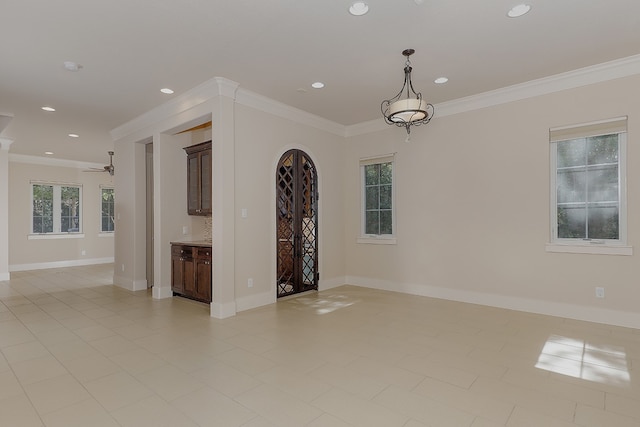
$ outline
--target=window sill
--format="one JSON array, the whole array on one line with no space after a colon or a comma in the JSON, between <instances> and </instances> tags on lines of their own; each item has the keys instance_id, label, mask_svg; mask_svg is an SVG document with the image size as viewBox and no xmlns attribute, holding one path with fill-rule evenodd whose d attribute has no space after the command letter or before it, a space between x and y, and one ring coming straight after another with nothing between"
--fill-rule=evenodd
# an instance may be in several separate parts
<instances>
[{"instance_id":1,"label":"window sill","mask_svg":"<svg viewBox=\"0 0 640 427\"><path fill-rule=\"evenodd\" d=\"M98 235L98 237L114 237L114 232L100 232Z\"/></svg>"},{"instance_id":2,"label":"window sill","mask_svg":"<svg viewBox=\"0 0 640 427\"><path fill-rule=\"evenodd\" d=\"M395 237L380 237L368 236L358 237L357 242L359 244L371 244L390 245L394 245L397 243Z\"/></svg>"},{"instance_id":3,"label":"window sill","mask_svg":"<svg viewBox=\"0 0 640 427\"><path fill-rule=\"evenodd\" d=\"M44 234L32 234L28 235L28 240L38 240L59 239L78 239L86 237L84 233L61 233L57 234L49 233Z\"/></svg>"},{"instance_id":4,"label":"window sill","mask_svg":"<svg viewBox=\"0 0 640 427\"><path fill-rule=\"evenodd\" d=\"M620 245L618 246L610 245L588 244L572 244L550 243L546 243L545 248L546 252L559 253L595 254L610 255L624 255L626 256L633 255L633 247Z\"/></svg>"}]
</instances>

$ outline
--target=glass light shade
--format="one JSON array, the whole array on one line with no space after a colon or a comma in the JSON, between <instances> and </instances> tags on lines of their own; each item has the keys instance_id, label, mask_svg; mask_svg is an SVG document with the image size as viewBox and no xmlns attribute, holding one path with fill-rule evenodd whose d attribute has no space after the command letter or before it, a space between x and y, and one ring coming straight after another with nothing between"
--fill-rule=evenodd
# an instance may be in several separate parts
<instances>
[{"instance_id":1,"label":"glass light shade","mask_svg":"<svg viewBox=\"0 0 640 427\"><path fill-rule=\"evenodd\" d=\"M396 101L389 106L389 120L398 123L407 123L422 120L427 117L428 114L426 110L427 106L427 102L421 99L409 98Z\"/></svg>"}]
</instances>

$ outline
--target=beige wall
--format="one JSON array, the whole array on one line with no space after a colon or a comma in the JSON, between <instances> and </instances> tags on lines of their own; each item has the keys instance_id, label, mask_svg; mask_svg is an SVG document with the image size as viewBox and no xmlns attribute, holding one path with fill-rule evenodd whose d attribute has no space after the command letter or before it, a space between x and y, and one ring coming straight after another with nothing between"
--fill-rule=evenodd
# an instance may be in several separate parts
<instances>
[{"instance_id":1,"label":"beige wall","mask_svg":"<svg viewBox=\"0 0 640 427\"><path fill-rule=\"evenodd\" d=\"M628 115L628 243L633 246L640 242L640 151L637 146L640 135L640 103L637 96L630 96L630 90L640 85L639 75L444 117L436 117L430 124L413 130L411 143L403 143L405 134L400 128L349 138L344 162L347 272L349 283L400 291L613 323L640 325L640 315L637 302L640 298L638 248L633 256L546 253L545 245L549 240L549 128ZM373 245L356 243L360 225L360 184L358 158L396 152L396 177L397 245ZM606 299L595 299L595 286L605 287Z\"/></svg>"},{"instance_id":2,"label":"beige wall","mask_svg":"<svg viewBox=\"0 0 640 427\"><path fill-rule=\"evenodd\" d=\"M313 158L319 173L320 205L319 226L320 288L344 284L345 271L342 172L342 155L344 138L308 125L299 124L238 103L228 96L214 96L209 100L184 111L181 104L177 105L173 115L167 115L145 127L116 140L116 151L125 158L118 165L122 169L116 178L117 203L116 212L121 215L122 231L116 235L115 264L115 284L134 290L143 280L144 254L139 249L143 244L144 210L138 205L143 195L138 186L136 146L152 137L154 143L155 205L155 280L153 294L156 298L170 297L170 262L169 241L198 236L182 236L182 226L191 220L194 232L202 219L186 216L186 159L182 146L213 138L213 301L210 312L217 317L226 317L239 311L274 302L276 298L275 169L280 156L291 147L304 150ZM209 120L213 121L212 131L172 136L178 132ZM241 218L241 209L247 209L248 218ZM253 288L246 285L249 278L254 280ZM165 113L159 108L158 115Z\"/></svg>"},{"instance_id":3,"label":"beige wall","mask_svg":"<svg viewBox=\"0 0 640 427\"><path fill-rule=\"evenodd\" d=\"M183 160L167 152L179 152L182 142L169 135L212 119L213 123L213 192L214 300L210 312L218 318L275 301L275 168L281 155L290 148L306 150L318 167L320 198L319 222L320 290L346 283L594 321L640 327L640 313L636 306L640 293L635 284L640 269L636 256L592 255L545 252L549 237L549 128L628 115L628 243L632 246L640 240L640 200L636 186L640 172L640 158L635 142L640 132L640 101L627 93L640 84L638 75L460 113L437 116L429 125L413 129L411 143L406 143L403 129L388 127L380 131L344 138L329 124L320 124L298 113L295 122L282 118L286 107L276 106L277 114L266 113L261 98L242 91L242 102L234 102L237 87L223 79L214 79L177 102L163 106L114 131L118 150L128 158L119 164L128 170L117 176L117 209L129 225L119 226L116 238L116 271L120 262L127 265L122 282L139 280L144 263L140 196L135 190L119 189L139 180L134 146L146 138L164 144L154 164L160 168L155 190L162 198L154 206L164 219L156 227L156 271L162 278L160 293L154 289L154 297L170 297L169 257L163 245L180 233L186 207L167 203L182 186ZM396 153L396 193L397 245L357 244L360 222L359 158ZM595 287L605 287L606 299L595 299ZM239 214L246 208L247 219Z\"/></svg>"},{"instance_id":4,"label":"beige wall","mask_svg":"<svg viewBox=\"0 0 640 427\"><path fill-rule=\"evenodd\" d=\"M320 289L333 285L336 280L338 284L343 284L345 271L343 236L343 182L342 159L344 147L344 138L240 105L236 105L236 174L235 179L236 225L235 253L236 273L236 297L241 300L259 294L266 294L262 301L275 301L276 261L276 217L275 190L276 168L281 156L288 150L294 148L303 150L311 157L318 171L319 187L319 253ZM247 209L247 218L240 218L241 209ZM247 281L251 277L254 282L253 288L248 288Z\"/></svg>"},{"instance_id":5,"label":"beige wall","mask_svg":"<svg viewBox=\"0 0 640 427\"><path fill-rule=\"evenodd\" d=\"M114 255L114 236L100 237L101 217L101 196L100 185L113 186L112 177L106 173L88 173L73 167L46 166L41 164L33 164L20 161L9 161L9 267L10 271L72 265L78 265L105 262L110 262ZM31 229L31 180L78 184L82 185L82 218L84 238L33 240L28 239Z\"/></svg>"}]
</instances>

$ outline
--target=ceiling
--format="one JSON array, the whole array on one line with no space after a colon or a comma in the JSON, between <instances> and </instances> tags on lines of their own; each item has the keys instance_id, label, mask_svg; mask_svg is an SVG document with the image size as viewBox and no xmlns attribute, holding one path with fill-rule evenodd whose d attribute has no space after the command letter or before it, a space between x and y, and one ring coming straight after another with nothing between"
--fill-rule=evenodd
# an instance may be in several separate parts
<instances>
[{"instance_id":1,"label":"ceiling","mask_svg":"<svg viewBox=\"0 0 640 427\"><path fill-rule=\"evenodd\" d=\"M45 156L44 151L53 151L52 157L87 162L108 162L107 151L114 148L108 131L215 76L226 77L242 87L341 124L350 125L380 118L380 102L395 95L402 85L405 47L417 50L412 58L414 87L434 104L640 53L640 0L525 0L533 9L518 19L507 18L507 11L522 0L367 0L371 11L360 18L347 13L352 1L344 0L113 0L100 2L81 0L14 0L4 5L0 27L0 114L14 116L0 136L14 140L9 153ZM65 70L62 62L75 61L84 67L76 73ZM449 77L449 83L438 85L432 81L439 76ZM313 90L310 84L322 80L326 88ZM49 114L39 108L48 104L57 110ZM159 92L165 86L176 91L172 96Z\"/></svg>"}]
</instances>

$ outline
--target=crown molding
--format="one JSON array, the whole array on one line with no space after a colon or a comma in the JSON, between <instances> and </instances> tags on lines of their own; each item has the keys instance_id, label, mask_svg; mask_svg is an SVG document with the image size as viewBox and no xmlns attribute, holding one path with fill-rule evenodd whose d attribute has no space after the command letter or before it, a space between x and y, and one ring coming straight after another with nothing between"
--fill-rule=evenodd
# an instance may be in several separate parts
<instances>
[{"instance_id":1,"label":"crown molding","mask_svg":"<svg viewBox=\"0 0 640 427\"><path fill-rule=\"evenodd\" d=\"M440 111L439 116L446 116L502 104L580 87L616 79L633 75L640 74L640 55L620 59L542 78L519 84L514 85L472 96L462 98L438 104Z\"/></svg>"},{"instance_id":2,"label":"crown molding","mask_svg":"<svg viewBox=\"0 0 640 427\"><path fill-rule=\"evenodd\" d=\"M223 96L233 99L236 103L260 110L267 113L303 124L341 136L345 137L345 126L277 101L256 93L239 87L238 83L222 77L215 77L165 103L110 131L111 139L118 140L197 106L217 96Z\"/></svg>"},{"instance_id":3,"label":"crown molding","mask_svg":"<svg viewBox=\"0 0 640 427\"><path fill-rule=\"evenodd\" d=\"M542 78L519 84L509 86L495 90L440 103L435 105L435 119L461 113L535 97L561 91L640 74L640 54L624 58ZM346 127L346 136L350 137L383 130L390 127L381 120L373 120Z\"/></svg>"},{"instance_id":4,"label":"crown molding","mask_svg":"<svg viewBox=\"0 0 640 427\"><path fill-rule=\"evenodd\" d=\"M113 140L118 140L146 128L154 125L168 118L188 110L203 103L220 94L220 92L228 93L232 80L213 78L197 86L154 108L110 131L110 134ZM225 88L220 89L221 85Z\"/></svg>"},{"instance_id":5,"label":"crown molding","mask_svg":"<svg viewBox=\"0 0 640 427\"><path fill-rule=\"evenodd\" d=\"M105 166L103 164L77 161L45 157L17 154L9 153L9 161L12 162L29 164L47 166L64 167L80 169L95 168L101 169Z\"/></svg>"},{"instance_id":6,"label":"crown molding","mask_svg":"<svg viewBox=\"0 0 640 427\"><path fill-rule=\"evenodd\" d=\"M217 83L218 87L218 94L235 100L237 91L238 91L239 85L237 82L227 79L223 77L214 77L214 79Z\"/></svg>"},{"instance_id":7,"label":"crown molding","mask_svg":"<svg viewBox=\"0 0 640 427\"><path fill-rule=\"evenodd\" d=\"M125 137L199 105L217 96L223 96L234 99L236 103L257 109L261 111L343 137L350 137L384 130L390 128L385 122L378 119L347 126L331 121L240 87L238 83L222 77L215 77L198 86L114 129L110 133L114 141ZM435 119L452 115L516 101L633 75L640 74L640 54L514 85L441 103L435 105Z\"/></svg>"},{"instance_id":8,"label":"crown molding","mask_svg":"<svg viewBox=\"0 0 640 427\"><path fill-rule=\"evenodd\" d=\"M0 149L6 151L8 151L10 146L14 141L13 139L8 138L0 137Z\"/></svg>"},{"instance_id":9,"label":"crown molding","mask_svg":"<svg viewBox=\"0 0 640 427\"><path fill-rule=\"evenodd\" d=\"M236 102L240 104L286 119L340 136L345 137L345 126L297 108L288 105L248 90L239 89L237 95Z\"/></svg>"},{"instance_id":10,"label":"crown molding","mask_svg":"<svg viewBox=\"0 0 640 427\"><path fill-rule=\"evenodd\" d=\"M10 113L0 113L0 133L6 128L14 117L14 115Z\"/></svg>"}]
</instances>

